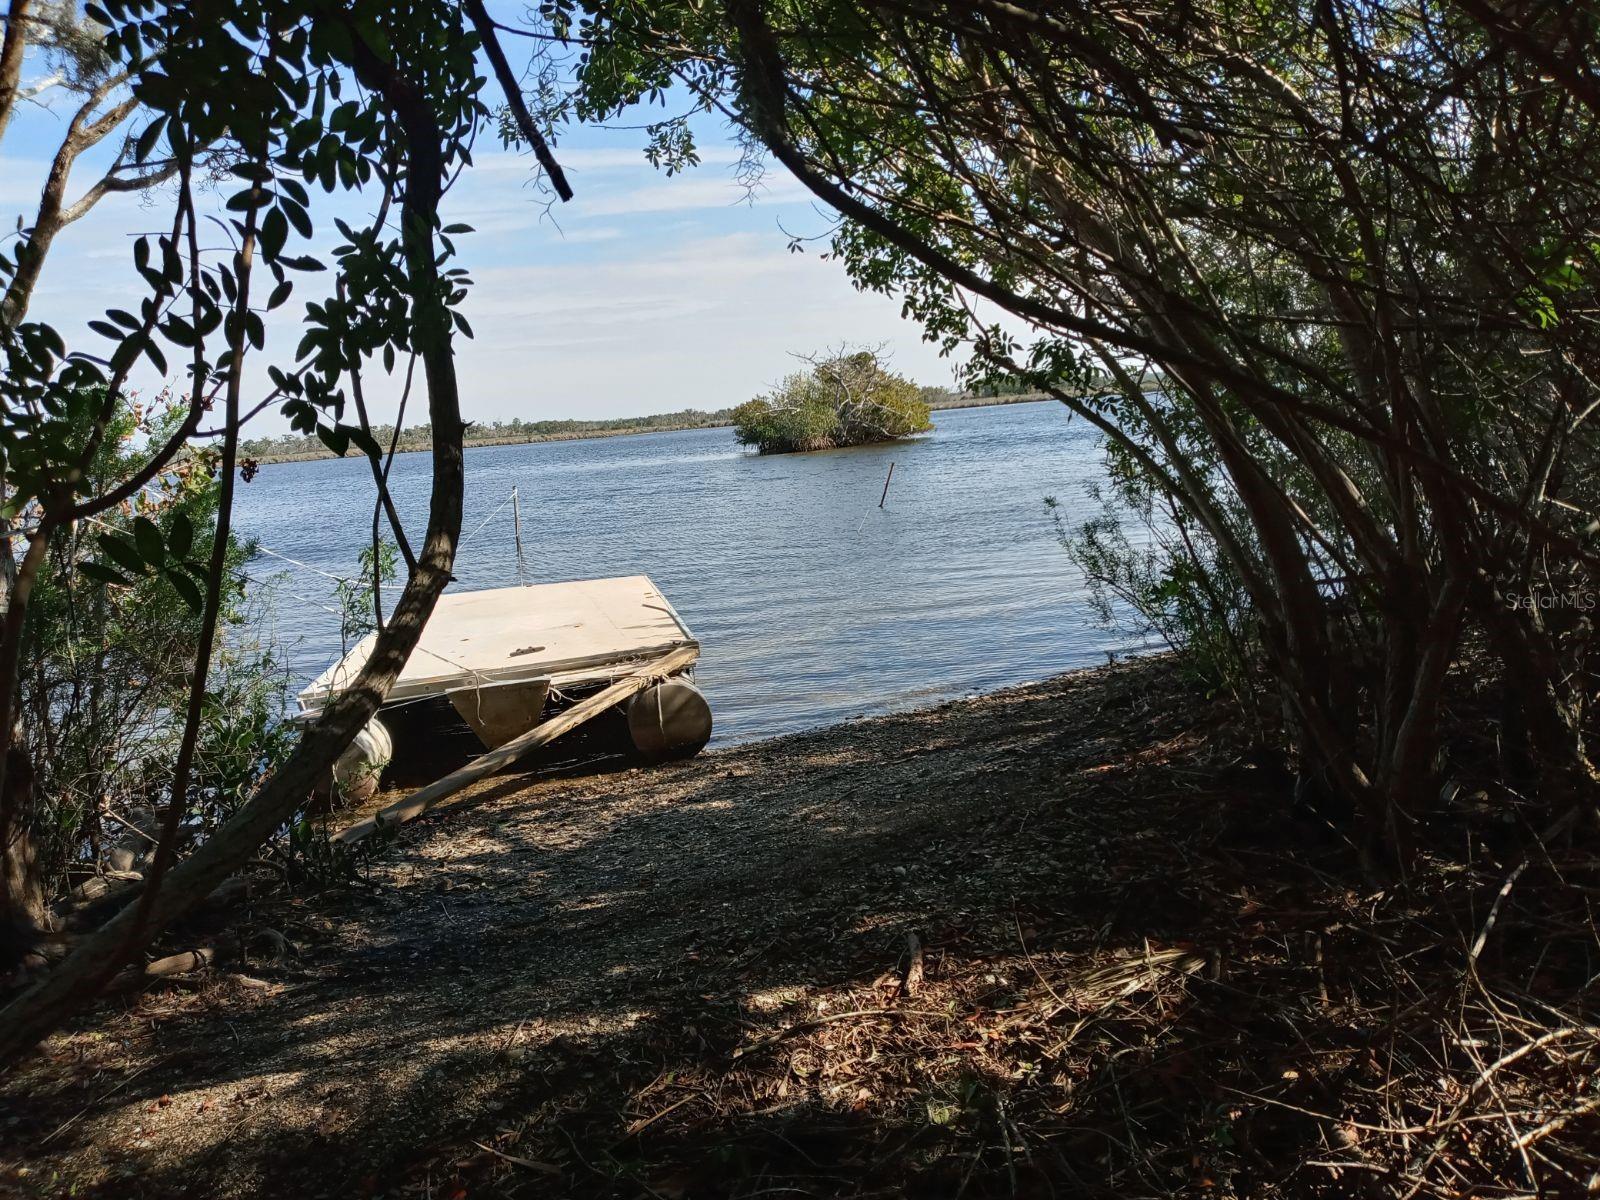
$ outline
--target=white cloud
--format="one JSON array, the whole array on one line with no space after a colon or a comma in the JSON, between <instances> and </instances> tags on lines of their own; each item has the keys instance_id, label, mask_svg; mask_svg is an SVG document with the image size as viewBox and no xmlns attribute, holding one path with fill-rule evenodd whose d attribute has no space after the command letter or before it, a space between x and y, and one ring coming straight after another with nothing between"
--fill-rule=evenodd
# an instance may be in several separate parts
<instances>
[{"instance_id":1,"label":"white cloud","mask_svg":"<svg viewBox=\"0 0 1600 1200\"><path fill-rule=\"evenodd\" d=\"M43 183L49 168L49 161L0 156L0 211L9 217L23 212L30 221L38 204Z\"/></svg>"},{"instance_id":2,"label":"white cloud","mask_svg":"<svg viewBox=\"0 0 1600 1200\"><path fill-rule=\"evenodd\" d=\"M625 236L625 231L619 226L594 226L578 228L574 230L558 229L561 241L568 244L582 244L612 241Z\"/></svg>"},{"instance_id":3,"label":"white cloud","mask_svg":"<svg viewBox=\"0 0 1600 1200\"><path fill-rule=\"evenodd\" d=\"M927 383L948 383L951 369L899 314L896 301L855 291L838 265L811 255L789 255L780 235L742 234L692 240L660 253L627 255L592 264L489 268L475 272L477 283L464 308L478 336L459 356L468 418L485 420L560 415L591 417L627 415L691 407L719 408L745 400L796 367L792 356L842 343L889 345L897 368Z\"/></svg>"},{"instance_id":4,"label":"white cloud","mask_svg":"<svg viewBox=\"0 0 1600 1200\"><path fill-rule=\"evenodd\" d=\"M573 243L597 239L583 232L583 224L592 218L697 212L709 214L732 208L788 203L808 198L809 194L787 171L770 172L752 187L736 178L724 163L737 160L737 152L728 147L700 169L670 178L650 167L641 156L631 155L625 165L618 150L592 151L606 168L586 181L574 172L575 199L563 204L531 174L532 157L502 154L476 160L473 171L465 175L448 202L449 218L471 224L478 233L503 234L547 228Z\"/></svg>"},{"instance_id":5,"label":"white cloud","mask_svg":"<svg viewBox=\"0 0 1600 1200\"><path fill-rule=\"evenodd\" d=\"M700 209L723 209L750 203L782 203L802 200L811 194L788 173L770 176L752 189L737 180L727 177L693 176L677 177L621 193L604 194L585 204L573 201L574 210L585 216L656 213Z\"/></svg>"},{"instance_id":6,"label":"white cloud","mask_svg":"<svg viewBox=\"0 0 1600 1200\"><path fill-rule=\"evenodd\" d=\"M558 145L553 150L555 158L564 171L573 173L610 171L628 169L656 170L648 161L642 148L563 147ZM498 151L474 156L474 171L534 173L538 163L530 152ZM741 151L736 146L708 146L700 148L699 157L703 166L736 164L742 159Z\"/></svg>"},{"instance_id":7,"label":"white cloud","mask_svg":"<svg viewBox=\"0 0 1600 1200\"><path fill-rule=\"evenodd\" d=\"M783 171L773 171L757 191L753 213L730 166L738 151L720 146L703 169L668 179L631 152L607 149L562 151L573 170L579 198L546 214L541 192L519 176L527 161L510 154L483 155L450 196L446 219L473 224L480 234L460 239L461 262L476 280L462 310L477 334L458 348L465 416L474 420L632 415L690 407L715 408L743 401L795 367L790 356L842 343L889 344L899 369L925 382L946 382L951 371L898 314L898 301L855 292L839 264L789 252L775 216L801 214L809 193ZM162 209L146 210L132 197L113 197L67 231L56 246L32 315L56 323L76 345L96 346L82 323L110 304L125 305L131 280L130 234L151 228ZM298 342L300 302L319 298L330 279L314 275L300 278L294 299L268 318L268 354L252 356L249 392L262 393L266 362L283 360ZM0 214L13 192L32 204L44 165L27 154L0 161ZM319 253L324 255L333 213L358 221L366 201L318 195ZM391 419L401 382L372 373L367 386L377 420ZM280 432L286 422L271 411L252 424L252 433ZM134 385L149 390L161 382L142 366ZM205 197L208 211L221 205L218 197Z\"/></svg>"}]
</instances>

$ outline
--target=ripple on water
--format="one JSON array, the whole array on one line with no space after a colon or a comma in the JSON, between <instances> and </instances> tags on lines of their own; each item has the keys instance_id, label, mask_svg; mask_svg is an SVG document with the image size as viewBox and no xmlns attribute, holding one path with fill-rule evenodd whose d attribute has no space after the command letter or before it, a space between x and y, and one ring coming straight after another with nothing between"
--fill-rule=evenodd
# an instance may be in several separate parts
<instances>
[{"instance_id":1,"label":"ripple on water","mask_svg":"<svg viewBox=\"0 0 1600 1200\"><path fill-rule=\"evenodd\" d=\"M461 589L504 586L518 581L508 494L518 487L529 581L548 581L644 572L652 576L705 646L697 677L712 699L720 743L763 737L1018 683L1099 661L1122 640L1094 625L1081 576L1059 547L1043 496L1056 496L1067 519L1094 511L1084 486L1100 475L1100 446L1091 431L1048 402L939 412L933 435L894 445L762 458L740 450L727 428L488 448L467 452L467 498L457 575ZM333 575L350 575L366 540L373 493L365 462L348 459L270 466L240 492L237 526L265 546ZM295 568L280 577L271 620L298 688L340 653L329 579ZM429 485L427 455L398 456L391 487L409 530L424 527ZM279 562L261 556L250 567L258 579L279 575ZM896 465L886 509L877 507L890 462Z\"/></svg>"}]
</instances>

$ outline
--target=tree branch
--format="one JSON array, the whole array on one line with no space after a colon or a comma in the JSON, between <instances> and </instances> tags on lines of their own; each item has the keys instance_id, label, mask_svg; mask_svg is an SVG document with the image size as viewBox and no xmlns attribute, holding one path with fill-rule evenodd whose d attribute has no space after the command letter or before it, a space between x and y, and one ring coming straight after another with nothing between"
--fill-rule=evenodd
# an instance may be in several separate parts
<instances>
[{"instance_id":1,"label":"tree branch","mask_svg":"<svg viewBox=\"0 0 1600 1200\"><path fill-rule=\"evenodd\" d=\"M562 201L570 201L574 194L562 169L555 159L526 105L518 79L512 70L498 39L495 23L490 20L481 0L465 0L464 7L480 37L485 52L488 56L523 138L527 141Z\"/></svg>"}]
</instances>

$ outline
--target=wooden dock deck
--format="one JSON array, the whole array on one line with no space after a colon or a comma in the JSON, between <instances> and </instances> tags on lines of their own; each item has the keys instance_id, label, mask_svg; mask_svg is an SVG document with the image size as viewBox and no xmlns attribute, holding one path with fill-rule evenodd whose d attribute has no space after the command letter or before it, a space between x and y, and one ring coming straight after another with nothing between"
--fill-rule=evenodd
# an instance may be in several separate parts
<instances>
[{"instance_id":1,"label":"wooden dock deck","mask_svg":"<svg viewBox=\"0 0 1600 1200\"><path fill-rule=\"evenodd\" d=\"M607 683L638 662L699 644L678 614L647 575L621 577L449 593L441 597L419 643L387 697L386 705L461 692L546 681L555 688ZM314 714L356 677L370 652L375 635L369 635L298 694L302 713Z\"/></svg>"}]
</instances>

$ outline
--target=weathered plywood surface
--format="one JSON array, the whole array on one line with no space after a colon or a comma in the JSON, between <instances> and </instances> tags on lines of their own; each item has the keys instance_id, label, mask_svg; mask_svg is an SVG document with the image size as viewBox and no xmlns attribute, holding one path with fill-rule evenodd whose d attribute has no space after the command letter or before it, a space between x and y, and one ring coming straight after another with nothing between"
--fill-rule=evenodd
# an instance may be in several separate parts
<instances>
[{"instance_id":1,"label":"weathered plywood surface","mask_svg":"<svg viewBox=\"0 0 1600 1200\"><path fill-rule=\"evenodd\" d=\"M417 647L387 698L390 703L459 690L547 678L558 684L610 679L618 665L698 644L672 607L646 575L453 593L441 597ZM356 677L371 649L371 634L299 694L302 709L313 712Z\"/></svg>"}]
</instances>

